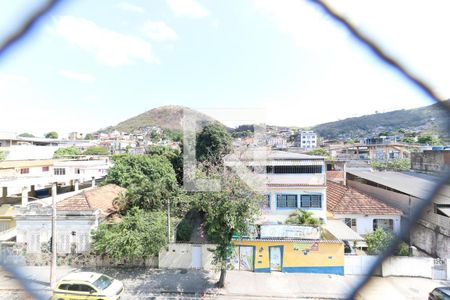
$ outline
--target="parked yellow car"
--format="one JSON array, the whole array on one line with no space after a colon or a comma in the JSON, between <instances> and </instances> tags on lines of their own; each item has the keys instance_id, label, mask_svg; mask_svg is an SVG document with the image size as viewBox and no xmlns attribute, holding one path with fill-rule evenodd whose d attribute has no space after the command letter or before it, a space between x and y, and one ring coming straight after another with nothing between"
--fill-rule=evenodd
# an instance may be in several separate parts
<instances>
[{"instance_id":1,"label":"parked yellow car","mask_svg":"<svg viewBox=\"0 0 450 300\"><path fill-rule=\"evenodd\" d=\"M75 272L67 275L58 281L54 290L52 300L87 300L91 299L100 300L119 300L124 290L122 282L103 274L92 272Z\"/></svg>"}]
</instances>

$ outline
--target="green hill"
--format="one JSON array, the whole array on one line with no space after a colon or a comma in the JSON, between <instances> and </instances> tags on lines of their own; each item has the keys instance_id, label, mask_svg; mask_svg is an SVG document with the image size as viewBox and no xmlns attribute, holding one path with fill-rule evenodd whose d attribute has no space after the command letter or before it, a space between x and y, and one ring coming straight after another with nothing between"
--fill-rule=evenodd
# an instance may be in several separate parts
<instances>
[{"instance_id":1,"label":"green hill","mask_svg":"<svg viewBox=\"0 0 450 300\"><path fill-rule=\"evenodd\" d=\"M448 129L450 117L449 119L450 114L445 111L441 104L435 104L415 109L403 110L398 110L384 113L380 113L358 117L349 118L342 120L317 125L312 127L312 130L316 131L320 136L326 139L358 138L370 135L376 135L381 132L392 131L394 132L403 129L409 131L414 131L424 133L439 134L442 138L450 139L450 134Z\"/></svg>"},{"instance_id":2,"label":"green hill","mask_svg":"<svg viewBox=\"0 0 450 300\"><path fill-rule=\"evenodd\" d=\"M204 114L186 107L169 105L171 106L164 106L152 109L141 114L126 120L114 126L108 127L103 131L111 131L116 130L126 132L130 132L134 130L150 126L157 126L163 129L167 129L181 131L182 129L182 119L185 111L192 115L194 115L201 125L215 121L214 119Z\"/></svg>"}]
</instances>

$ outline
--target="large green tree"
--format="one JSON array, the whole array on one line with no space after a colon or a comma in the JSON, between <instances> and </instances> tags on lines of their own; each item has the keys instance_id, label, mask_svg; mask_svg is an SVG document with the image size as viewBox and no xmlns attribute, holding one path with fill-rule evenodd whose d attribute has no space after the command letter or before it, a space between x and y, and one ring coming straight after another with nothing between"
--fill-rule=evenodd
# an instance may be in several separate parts
<instances>
[{"instance_id":1,"label":"large green tree","mask_svg":"<svg viewBox=\"0 0 450 300\"><path fill-rule=\"evenodd\" d=\"M60 148L55 151L53 157L56 158L60 158L66 156L70 156L81 155L81 151L78 147L72 146L70 147Z\"/></svg>"},{"instance_id":2,"label":"large green tree","mask_svg":"<svg viewBox=\"0 0 450 300\"><path fill-rule=\"evenodd\" d=\"M148 210L155 211L160 211L166 208L168 201L170 201L175 214L182 213L177 210L184 206L184 203L180 203L184 198L180 196L175 173L171 164L166 157L159 155L154 155L150 156L144 155L123 155L114 157L114 166L109 169L106 179L106 183L114 183L126 188L127 190L125 197L120 204L122 211L125 211L135 206Z\"/></svg>"},{"instance_id":3,"label":"large green tree","mask_svg":"<svg viewBox=\"0 0 450 300\"><path fill-rule=\"evenodd\" d=\"M196 144L196 152L197 160L201 162L205 162L206 161L210 164L214 165L218 165L221 163L223 156L231 152L232 148L232 138L224 126L217 122L208 125L204 127L202 131L198 134Z\"/></svg>"},{"instance_id":4,"label":"large green tree","mask_svg":"<svg viewBox=\"0 0 450 300\"><path fill-rule=\"evenodd\" d=\"M166 157L170 162L176 174L177 181L181 186L183 183L183 156L182 151L165 146L159 145L151 145L146 148L146 154L153 155L158 155Z\"/></svg>"},{"instance_id":5,"label":"large green tree","mask_svg":"<svg viewBox=\"0 0 450 300\"><path fill-rule=\"evenodd\" d=\"M110 153L108 149L104 147L100 146L92 146L94 147L90 147L82 154L87 155L109 155Z\"/></svg>"},{"instance_id":6,"label":"large green tree","mask_svg":"<svg viewBox=\"0 0 450 300\"><path fill-rule=\"evenodd\" d=\"M103 222L93 234L93 246L94 250L101 254L107 255L113 258L120 259L127 259L146 258L158 255L159 251L168 244L166 231L167 217L164 212L148 212L138 208L132 208L121 220L119 223L109 224Z\"/></svg>"},{"instance_id":7,"label":"large green tree","mask_svg":"<svg viewBox=\"0 0 450 300\"><path fill-rule=\"evenodd\" d=\"M226 275L227 261L232 253L232 246L231 241L232 237L235 232L241 235L246 235L253 224L260 210L259 205L263 199L262 195L253 191L243 182L236 176L230 174L226 175L220 174L222 185L221 190L216 192L197 192L197 209L205 213L205 227L207 235L211 242L217 245L214 251L214 255L213 262L221 272L218 287L223 287Z\"/></svg>"},{"instance_id":8,"label":"large green tree","mask_svg":"<svg viewBox=\"0 0 450 300\"><path fill-rule=\"evenodd\" d=\"M45 138L57 139L58 137L58 133L54 131L50 132L45 134Z\"/></svg>"}]
</instances>

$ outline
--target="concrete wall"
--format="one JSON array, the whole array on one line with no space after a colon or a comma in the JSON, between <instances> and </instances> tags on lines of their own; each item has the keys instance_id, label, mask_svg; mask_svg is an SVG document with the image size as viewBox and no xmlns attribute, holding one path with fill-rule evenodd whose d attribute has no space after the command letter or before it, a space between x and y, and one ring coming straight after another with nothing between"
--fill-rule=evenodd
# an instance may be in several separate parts
<instances>
[{"instance_id":1,"label":"concrete wall","mask_svg":"<svg viewBox=\"0 0 450 300\"><path fill-rule=\"evenodd\" d=\"M411 153L411 169L424 172L433 173L438 173L450 169L450 151L438 150L426 150L422 152L415 152Z\"/></svg>"},{"instance_id":2,"label":"concrete wall","mask_svg":"<svg viewBox=\"0 0 450 300\"><path fill-rule=\"evenodd\" d=\"M432 270L434 263L434 259L429 257L397 257L389 257L383 261L382 266L382 277L391 276L400 276L417 277L432 278Z\"/></svg>"},{"instance_id":3,"label":"concrete wall","mask_svg":"<svg viewBox=\"0 0 450 300\"><path fill-rule=\"evenodd\" d=\"M344 270L345 275L369 275L371 269L375 263L378 257L376 256L363 256L349 255L345 255L344 258L345 267ZM381 275L380 267L379 269L378 267L374 275Z\"/></svg>"},{"instance_id":4,"label":"concrete wall","mask_svg":"<svg viewBox=\"0 0 450 300\"><path fill-rule=\"evenodd\" d=\"M418 220L416 224L410 233L410 237L413 245L422 250L435 257L444 258L450 258L450 233L445 231L440 227L428 222L424 220Z\"/></svg>"},{"instance_id":5,"label":"concrete wall","mask_svg":"<svg viewBox=\"0 0 450 300\"><path fill-rule=\"evenodd\" d=\"M373 232L373 219L392 219L394 228L393 229L396 234L400 233L401 226L401 217L393 215L367 215L369 216L361 215L350 215L336 214L333 216L337 219L353 218L356 219L356 229L357 233L363 235Z\"/></svg>"},{"instance_id":6,"label":"concrete wall","mask_svg":"<svg viewBox=\"0 0 450 300\"><path fill-rule=\"evenodd\" d=\"M417 277L432 278L432 272L434 264L434 259L429 257L414 257L392 256L385 259L380 267L376 271L374 275L380 275L384 277L391 276L398 276ZM379 256L349 256L345 255L345 275L369 275L369 270L375 263Z\"/></svg>"},{"instance_id":7,"label":"concrete wall","mask_svg":"<svg viewBox=\"0 0 450 300\"><path fill-rule=\"evenodd\" d=\"M167 248L161 250L159 254L159 267L161 268L176 269L180 268L184 269L188 269L193 268L192 251L193 246L201 246L201 259L202 269L209 270L214 269L215 265L212 265L212 261L213 253L207 249L214 249L215 245L209 244L205 244L197 245L189 244L173 243L169 244Z\"/></svg>"}]
</instances>

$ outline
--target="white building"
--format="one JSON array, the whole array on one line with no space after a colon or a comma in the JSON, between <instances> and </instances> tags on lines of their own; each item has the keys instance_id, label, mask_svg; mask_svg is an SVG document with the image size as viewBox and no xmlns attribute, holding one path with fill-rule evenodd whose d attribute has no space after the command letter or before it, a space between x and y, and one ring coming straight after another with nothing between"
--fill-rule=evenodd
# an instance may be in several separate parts
<instances>
[{"instance_id":1,"label":"white building","mask_svg":"<svg viewBox=\"0 0 450 300\"><path fill-rule=\"evenodd\" d=\"M354 189L332 181L327 181L327 210L332 214L334 219L340 220L360 235L364 235L370 233L379 228L399 234L401 229L401 221L402 213L400 210L390 206L372 197L358 191Z\"/></svg>"},{"instance_id":2,"label":"white building","mask_svg":"<svg viewBox=\"0 0 450 300\"><path fill-rule=\"evenodd\" d=\"M57 203L56 238L57 253L84 252L90 250L91 236L91 232L98 227L99 223L116 212L112 203L125 189L115 185L110 184L85 191L83 191ZM42 206L41 202L36 202L16 209L16 219L17 243L26 244L26 249L28 253L40 253L43 247L49 244L51 233L51 220L52 210L51 206Z\"/></svg>"},{"instance_id":3,"label":"white building","mask_svg":"<svg viewBox=\"0 0 450 300\"><path fill-rule=\"evenodd\" d=\"M259 181L259 186L261 190L266 196L266 201L263 206L263 214L260 222L284 222L290 214L298 209L302 209L312 211L316 217L321 219L326 223L326 209L327 205L326 188L325 163L323 157L280 151L253 151L245 153L238 158L235 154L229 155L225 158L225 166L232 168L236 168L240 165L246 166L250 172L251 177Z\"/></svg>"},{"instance_id":4,"label":"white building","mask_svg":"<svg viewBox=\"0 0 450 300\"><path fill-rule=\"evenodd\" d=\"M295 146L306 150L310 150L316 148L317 146L317 134L312 131L300 131L295 142Z\"/></svg>"}]
</instances>

